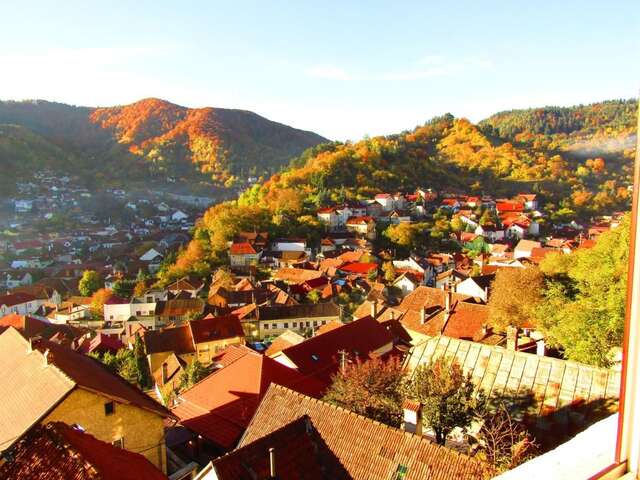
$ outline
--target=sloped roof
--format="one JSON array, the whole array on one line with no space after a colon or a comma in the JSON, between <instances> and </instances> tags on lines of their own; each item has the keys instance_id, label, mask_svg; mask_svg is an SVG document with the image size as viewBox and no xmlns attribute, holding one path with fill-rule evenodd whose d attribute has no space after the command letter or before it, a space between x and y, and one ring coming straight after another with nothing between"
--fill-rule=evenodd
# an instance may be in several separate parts
<instances>
[{"instance_id":1,"label":"sloped roof","mask_svg":"<svg viewBox=\"0 0 640 480\"><path fill-rule=\"evenodd\" d=\"M173 352L177 354L193 353L195 350L191 330L188 324L159 330L148 330L143 333L143 339L147 354L151 354L165 352Z\"/></svg>"},{"instance_id":2,"label":"sloped roof","mask_svg":"<svg viewBox=\"0 0 640 480\"><path fill-rule=\"evenodd\" d=\"M26 293L19 292L15 293L6 295L0 295L0 306L6 305L5 306L9 307L29 302L36 300L36 296Z\"/></svg>"},{"instance_id":3,"label":"sloped roof","mask_svg":"<svg viewBox=\"0 0 640 480\"><path fill-rule=\"evenodd\" d=\"M92 479L109 480L159 480L168 478L141 454L118 448L60 422L54 422L43 426L39 425L32 429L12 450L12 461L4 463L0 468L0 477L8 480L15 479L44 480L88 480Z\"/></svg>"},{"instance_id":4,"label":"sloped roof","mask_svg":"<svg viewBox=\"0 0 640 480\"><path fill-rule=\"evenodd\" d=\"M189 324L191 331L193 340L196 344L238 337L244 338L244 333L239 319L237 315L230 315L214 317L213 315L209 315L203 319L190 321Z\"/></svg>"},{"instance_id":5,"label":"sloped roof","mask_svg":"<svg viewBox=\"0 0 640 480\"><path fill-rule=\"evenodd\" d=\"M379 323L371 317L364 317L322 334L308 339L301 343L284 349L282 353L295 364L300 372L306 375L314 375L328 382L332 374L337 370L340 359L339 351L344 350L347 354L350 360L357 358L363 359L370 358L372 353L393 341L392 335Z\"/></svg>"},{"instance_id":6,"label":"sloped roof","mask_svg":"<svg viewBox=\"0 0 640 480\"><path fill-rule=\"evenodd\" d=\"M171 410L179 418L181 424L225 449L232 448L237 442L253 415L261 399L272 382L288 386L312 395L319 395L323 386L312 378L308 378L270 358L247 349L234 349L234 358L222 368L214 372L179 396L179 403Z\"/></svg>"},{"instance_id":7,"label":"sloped roof","mask_svg":"<svg viewBox=\"0 0 640 480\"><path fill-rule=\"evenodd\" d=\"M12 327L19 331L26 338L32 338L39 336L46 338L51 338L58 333L71 340L83 334L82 330L68 325L56 325L27 315L9 314L0 319L0 333L10 327Z\"/></svg>"},{"instance_id":8,"label":"sloped roof","mask_svg":"<svg viewBox=\"0 0 640 480\"><path fill-rule=\"evenodd\" d=\"M372 271L378 268L378 264L374 263L352 262L351 263L347 263L339 267L339 271L340 270L347 273L360 274L367 274Z\"/></svg>"},{"instance_id":9,"label":"sloped roof","mask_svg":"<svg viewBox=\"0 0 640 480\"><path fill-rule=\"evenodd\" d=\"M241 449L280 429L306 416L328 450L332 453L346 471L333 478L348 478L356 480L388 480L396 478L400 465L406 468L405 480L461 480L482 478L488 472L484 463L431 442L425 438L388 426L321 401L310 398L278 385L271 385L239 445ZM242 455L242 449L236 455ZM278 464L276 453L276 469Z\"/></svg>"},{"instance_id":10,"label":"sloped roof","mask_svg":"<svg viewBox=\"0 0 640 480\"><path fill-rule=\"evenodd\" d=\"M301 283L305 281L314 279L322 276L322 272L315 270L304 269L296 268L281 268L274 273L274 278L285 281L293 283Z\"/></svg>"},{"instance_id":11,"label":"sloped roof","mask_svg":"<svg viewBox=\"0 0 640 480\"><path fill-rule=\"evenodd\" d=\"M475 384L491 396L516 397L530 397L531 405L527 405L529 414L534 416L550 414L564 407L579 406L589 402L606 399L618 399L620 385L620 372L591 366L575 362L522 352L516 352L500 347L451 338L444 336L439 336L430 339L413 348L409 363L410 367L414 368L419 364L428 364L432 359L443 357L452 362L456 361L462 367L465 374L470 373Z\"/></svg>"},{"instance_id":12,"label":"sloped roof","mask_svg":"<svg viewBox=\"0 0 640 480\"><path fill-rule=\"evenodd\" d=\"M242 242L240 243L233 243L230 247L230 254L235 255L254 255L258 253L253 246L248 242Z\"/></svg>"},{"instance_id":13,"label":"sloped roof","mask_svg":"<svg viewBox=\"0 0 640 480\"><path fill-rule=\"evenodd\" d=\"M212 463L217 480L249 480L269 478L270 473L269 448L275 447L275 453L276 475L279 480L338 480L351 478L326 446L318 433L313 426L308 416L305 415L257 440L222 457L215 459Z\"/></svg>"},{"instance_id":14,"label":"sloped roof","mask_svg":"<svg viewBox=\"0 0 640 480\"><path fill-rule=\"evenodd\" d=\"M287 330L281 334L273 340L271 344L264 353L267 356L271 356L281 351L286 348L296 344L300 343L306 339L303 336L291 330Z\"/></svg>"},{"instance_id":15,"label":"sloped roof","mask_svg":"<svg viewBox=\"0 0 640 480\"><path fill-rule=\"evenodd\" d=\"M49 341L41 340L34 342L34 348L30 350L29 343L15 329L9 328L0 337L0 389L4 392L0 412L0 452L8 447L37 422L75 388L82 388L105 396L122 403L131 404L165 417L171 416L169 411L120 377L112 373L96 360ZM46 358L43 352L48 352Z\"/></svg>"},{"instance_id":16,"label":"sloped roof","mask_svg":"<svg viewBox=\"0 0 640 480\"><path fill-rule=\"evenodd\" d=\"M193 312L202 312L204 308L205 302L199 298L175 298L170 300L157 302L155 311L156 315L165 316L181 316Z\"/></svg>"}]
</instances>

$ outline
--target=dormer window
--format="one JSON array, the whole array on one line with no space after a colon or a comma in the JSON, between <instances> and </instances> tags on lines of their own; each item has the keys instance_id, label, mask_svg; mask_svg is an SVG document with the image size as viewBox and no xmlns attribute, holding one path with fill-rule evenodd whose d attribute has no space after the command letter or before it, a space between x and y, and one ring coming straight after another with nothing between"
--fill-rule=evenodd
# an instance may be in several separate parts
<instances>
[{"instance_id":1,"label":"dormer window","mask_svg":"<svg viewBox=\"0 0 640 480\"><path fill-rule=\"evenodd\" d=\"M311 356L312 360L317 361L319 360L319 356L315 354L312 354Z\"/></svg>"}]
</instances>

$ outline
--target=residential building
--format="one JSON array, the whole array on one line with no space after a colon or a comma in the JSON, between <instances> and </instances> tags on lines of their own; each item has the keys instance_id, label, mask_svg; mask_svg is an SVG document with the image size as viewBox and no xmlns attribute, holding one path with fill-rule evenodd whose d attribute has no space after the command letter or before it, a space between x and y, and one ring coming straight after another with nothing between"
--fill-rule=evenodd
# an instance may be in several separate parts
<instances>
[{"instance_id":1,"label":"residential building","mask_svg":"<svg viewBox=\"0 0 640 480\"><path fill-rule=\"evenodd\" d=\"M0 317L10 313L14 313L22 315L34 314L44 302L44 300L38 299L33 295L26 293L12 293L14 294L0 295Z\"/></svg>"},{"instance_id":2,"label":"residential building","mask_svg":"<svg viewBox=\"0 0 640 480\"><path fill-rule=\"evenodd\" d=\"M86 432L105 442L115 444L133 452L139 452L161 471L166 471L166 456L164 438L164 420L173 416L164 407L117 375L112 373L98 361L50 341L42 340L29 342L14 329L10 328L0 335L0 389L4 392L0 417L0 451L7 450L38 424L45 425L51 422L63 422L69 425L78 425Z\"/></svg>"},{"instance_id":3,"label":"residential building","mask_svg":"<svg viewBox=\"0 0 640 480\"><path fill-rule=\"evenodd\" d=\"M247 480L255 478L269 478L272 468L277 479L291 480L305 477L305 473L314 472L313 478L339 480L468 480L488 477L489 467L479 460L438 445L424 438L383 424L341 408L306 396L278 385L272 385L264 397L236 450L212 462L208 468L212 475L206 478L221 480Z\"/></svg>"}]
</instances>

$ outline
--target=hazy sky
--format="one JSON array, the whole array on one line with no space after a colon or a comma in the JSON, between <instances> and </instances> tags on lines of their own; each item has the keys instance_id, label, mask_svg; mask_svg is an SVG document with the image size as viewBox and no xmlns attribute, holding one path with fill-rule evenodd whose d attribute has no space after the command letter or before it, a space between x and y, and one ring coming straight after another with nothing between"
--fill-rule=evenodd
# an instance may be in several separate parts
<instances>
[{"instance_id":1,"label":"hazy sky","mask_svg":"<svg viewBox=\"0 0 640 480\"><path fill-rule=\"evenodd\" d=\"M640 85L640 4L639 0L579 1L484 0L460 1L303 1L217 2L113 1L32 1L0 0L0 100L38 98L88 106L123 104L153 96L191 107L210 106L249 109L276 121L317 132L331 139L352 139L410 129L433 116L448 112L477 121L499 110L551 104L563 105L637 96Z\"/></svg>"}]
</instances>

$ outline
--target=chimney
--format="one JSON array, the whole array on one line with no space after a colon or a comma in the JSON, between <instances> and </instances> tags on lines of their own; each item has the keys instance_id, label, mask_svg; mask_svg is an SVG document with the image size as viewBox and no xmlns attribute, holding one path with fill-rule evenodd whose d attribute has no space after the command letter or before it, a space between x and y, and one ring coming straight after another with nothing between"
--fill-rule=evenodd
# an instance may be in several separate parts
<instances>
[{"instance_id":1,"label":"chimney","mask_svg":"<svg viewBox=\"0 0 640 480\"><path fill-rule=\"evenodd\" d=\"M49 362L48 361L49 353L51 352L47 348L43 354L44 360L44 366L47 366Z\"/></svg>"},{"instance_id":2,"label":"chimney","mask_svg":"<svg viewBox=\"0 0 640 480\"><path fill-rule=\"evenodd\" d=\"M546 345L544 339L541 339L536 341L536 354L539 356L545 356L546 352Z\"/></svg>"},{"instance_id":3,"label":"chimney","mask_svg":"<svg viewBox=\"0 0 640 480\"><path fill-rule=\"evenodd\" d=\"M445 289L445 314L447 319L451 312L452 292L450 288Z\"/></svg>"},{"instance_id":4,"label":"chimney","mask_svg":"<svg viewBox=\"0 0 640 480\"><path fill-rule=\"evenodd\" d=\"M168 377L168 366L166 362L162 364L162 385L165 385L167 381Z\"/></svg>"},{"instance_id":5,"label":"chimney","mask_svg":"<svg viewBox=\"0 0 640 480\"><path fill-rule=\"evenodd\" d=\"M511 351L516 351L518 346L518 328L511 325L507 327L506 331L507 349Z\"/></svg>"},{"instance_id":6,"label":"chimney","mask_svg":"<svg viewBox=\"0 0 640 480\"><path fill-rule=\"evenodd\" d=\"M377 318L377 303L375 300L371 302L371 317L375 318L373 319Z\"/></svg>"},{"instance_id":7,"label":"chimney","mask_svg":"<svg viewBox=\"0 0 640 480\"><path fill-rule=\"evenodd\" d=\"M420 323L423 324L426 322L426 306L423 305L420 310Z\"/></svg>"},{"instance_id":8,"label":"chimney","mask_svg":"<svg viewBox=\"0 0 640 480\"><path fill-rule=\"evenodd\" d=\"M276 479L275 457L275 450L272 446L270 449L269 447L269 462L270 474L269 478L272 479Z\"/></svg>"},{"instance_id":9,"label":"chimney","mask_svg":"<svg viewBox=\"0 0 640 480\"><path fill-rule=\"evenodd\" d=\"M408 432L421 436L423 435L422 418L422 405L418 402L410 400L405 400L403 403L403 429Z\"/></svg>"}]
</instances>

